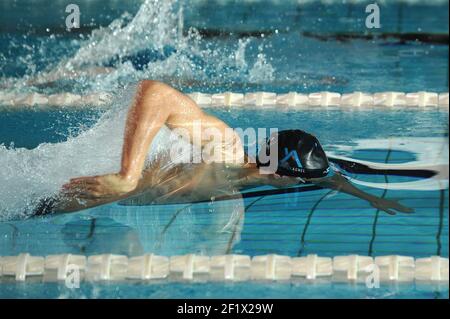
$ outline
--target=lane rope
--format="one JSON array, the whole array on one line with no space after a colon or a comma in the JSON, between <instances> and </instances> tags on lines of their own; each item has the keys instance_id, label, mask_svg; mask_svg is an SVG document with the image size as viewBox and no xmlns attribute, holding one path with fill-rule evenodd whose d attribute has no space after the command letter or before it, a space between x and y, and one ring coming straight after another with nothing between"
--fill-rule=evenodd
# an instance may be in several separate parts
<instances>
[{"instance_id":1,"label":"lane rope","mask_svg":"<svg viewBox=\"0 0 450 319\"><path fill-rule=\"evenodd\" d=\"M307 93L290 92L285 94L278 94L271 92L259 92L241 93L227 92L212 94L197 92L187 93L200 107L250 107L286 109L299 109L306 108L329 107L369 109L375 107L393 108L400 107L407 107L419 109L435 108L448 110L449 104L449 92L440 93L423 91L407 93L394 91L373 93L355 92L346 94L324 91L323 92ZM68 92L48 95L38 93L18 94L4 91L0 91L0 106L9 110L17 110L29 108L38 108L93 107L106 107L113 99L113 95L103 92L84 95L73 94Z\"/></svg>"},{"instance_id":2,"label":"lane rope","mask_svg":"<svg viewBox=\"0 0 450 319\"><path fill-rule=\"evenodd\" d=\"M449 282L449 259L438 256L423 258L395 255L373 257L369 256L351 255L328 257L321 257L315 254L299 257L293 257L273 254L257 256L240 255L232 254L213 256L190 254L170 257L151 254L134 257L112 254L105 254L88 256L67 254L43 256L32 256L26 252L15 256L0 257L0 284L6 279L22 282L37 276L46 282L71 280L75 270L80 281L173 280L210 282L215 281L281 281L316 280L354 282L367 282L369 276L378 276L380 282Z\"/></svg>"}]
</instances>

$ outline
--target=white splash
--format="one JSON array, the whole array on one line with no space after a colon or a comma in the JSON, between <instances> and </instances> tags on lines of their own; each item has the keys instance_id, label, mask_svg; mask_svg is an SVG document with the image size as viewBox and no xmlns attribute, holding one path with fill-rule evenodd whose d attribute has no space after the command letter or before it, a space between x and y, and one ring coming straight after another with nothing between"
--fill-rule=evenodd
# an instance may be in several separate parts
<instances>
[{"instance_id":1,"label":"white splash","mask_svg":"<svg viewBox=\"0 0 450 319\"><path fill-rule=\"evenodd\" d=\"M71 138L64 142L51 144L43 143L34 149L16 148L9 148L0 144L0 166L4 168L0 173L0 219L6 219L26 217L41 198L55 195L61 190L61 186L71 178L79 176L85 176L117 172L120 168L120 163L126 114L132 97L135 91L135 87L131 86L116 96L116 101L110 110L103 115L94 126ZM160 152L165 150L170 142L163 142L170 140L170 131L164 127L156 137L152 144L149 154L156 155Z\"/></svg>"},{"instance_id":2,"label":"white splash","mask_svg":"<svg viewBox=\"0 0 450 319\"><path fill-rule=\"evenodd\" d=\"M249 71L245 55L247 46L252 39L239 39L231 49L211 46L211 42L201 38L195 28L185 30L182 4L174 0L145 0L134 17L125 13L108 26L94 30L87 40L73 40L73 45L80 47L73 56L63 58L56 65L50 66L44 71L36 72L31 60L23 62L29 66L28 75L18 79L2 79L2 86L14 90L19 88L23 91L38 90L34 85L44 86L49 82L54 82L57 90L59 80L63 78L83 93L103 91L113 92L123 85L142 79L153 79L167 81L181 81L185 83L209 84L213 80L229 83L236 78L247 80L253 83L267 83L273 79L274 69L265 56L261 45L254 65ZM159 53L161 57L147 62L143 69L135 68L128 58L143 52L150 52L150 55ZM47 44L41 43L41 47ZM249 59L254 60L250 55Z\"/></svg>"},{"instance_id":3,"label":"white splash","mask_svg":"<svg viewBox=\"0 0 450 319\"><path fill-rule=\"evenodd\" d=\"M274 79L274 74L275 70L269 62L267 62L266 55L265 57L264 53L260 53L257 55L257 59L255 63L249 72L249 81L253 83L269 83L273 81Z\"/></svg>"}]
</instances>

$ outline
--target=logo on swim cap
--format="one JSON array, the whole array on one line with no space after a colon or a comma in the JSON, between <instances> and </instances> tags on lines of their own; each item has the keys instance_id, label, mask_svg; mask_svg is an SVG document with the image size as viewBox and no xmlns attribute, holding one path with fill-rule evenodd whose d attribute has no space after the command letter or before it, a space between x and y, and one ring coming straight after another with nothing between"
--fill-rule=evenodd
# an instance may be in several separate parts
<instances>
[{"instance_id":1,"label":"logo on swim cap","mask_svg":"<svg viewBox=\"0 0 450 319\"><path fill-rule=\"evenodd\" d=\"M293 158L298 168L302 168L302 167L298 154L296 150L293 150L289 152L287 147L284 148L285 157L281 159L280 164L284 164L285 163L291 158Z\"/></svg>"},{"instance_id":2,"label":"logo on swim cap","mask_svg":"<svg viewBox=\"0 0 450 319\"><path fill-rule=\"evenodd\" d=\"M285 130L272 135L262 146L258 154L257 161L258 167L266 167L268 163L263 163L259 159L263 156L269 156L271 161L277 161L278 165L275 173L280 175L307 178L317 178L326 176L329 171L329 165L327 157L317 138L312 135L300 130ZM278 153L274 156L270 156L270 149L278 149Z\"/></svg>"}]
</instances>

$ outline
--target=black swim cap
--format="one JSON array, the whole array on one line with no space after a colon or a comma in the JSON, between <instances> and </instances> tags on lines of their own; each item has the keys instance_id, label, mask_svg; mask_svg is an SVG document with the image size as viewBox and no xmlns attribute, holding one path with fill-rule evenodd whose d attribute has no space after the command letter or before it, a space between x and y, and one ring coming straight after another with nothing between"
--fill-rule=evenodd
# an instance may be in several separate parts
<instances>
[{"instance_id":1,"label":"black swim cap","mask_svg":"<svg viewBox=\"0 0 450 319\"><path fill-rule=\"evenodd\" d=\"M269 167L269 162L261 164L260 159L270 158L270 161L274 160L278 162L276 173L280 175L307 178L318 178L326 176L329 171L329 163L326 155L320 143L316 137L301 130L285 130L271 135L262 146L256 159L258 167ZM273 144L277 142L278 158L272 158L270 151L270 146L272 142L272 148L277 146Z\"/></svg>"}]
</instances>

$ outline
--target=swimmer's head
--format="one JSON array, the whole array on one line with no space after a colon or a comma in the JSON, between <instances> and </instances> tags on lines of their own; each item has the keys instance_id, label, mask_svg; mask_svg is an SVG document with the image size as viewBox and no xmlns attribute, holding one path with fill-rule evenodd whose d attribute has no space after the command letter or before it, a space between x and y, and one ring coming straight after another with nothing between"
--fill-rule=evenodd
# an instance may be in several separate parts
<instances>
[{"instance_id":1,"label":"swimmer's head","mask_svg":"<svg viewBox=\"0 0 450 319\"><path fill-rule=\"evenodd\" d=\"M258 154L256 161L259 168L265 167L267 168L272 167L273 161L277 164L275 173L282 176L288 176L304 178L318 178L326 176L329 172L329 163L326 155L320 143L316 137L301 130L284 130L273 134L268 138L262 146ZM270 154L271 148L276 154Z\"/></svg>"}]
</instances>

